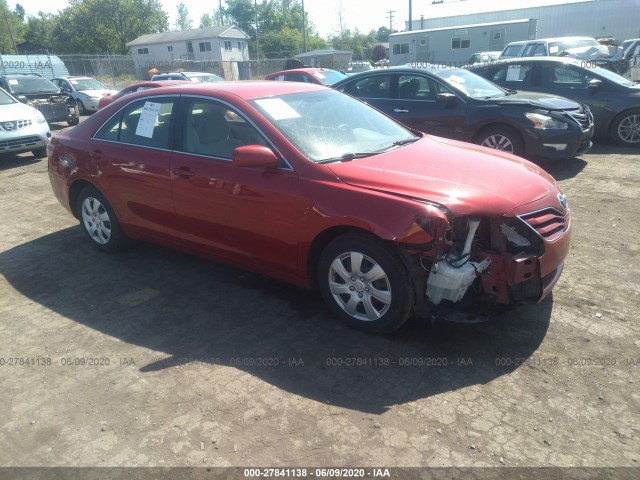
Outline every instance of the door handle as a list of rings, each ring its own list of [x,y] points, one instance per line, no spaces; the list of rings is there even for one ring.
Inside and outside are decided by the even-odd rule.
[[[395,108],[394,111],[394,113],[409,113],[409,110],[405,109],[401,109]]]
[[[187,167],[180,167],[172,170],[172,174],[179,177],[183,178],[187,178],[191,177],[195,175],[196,174]]]

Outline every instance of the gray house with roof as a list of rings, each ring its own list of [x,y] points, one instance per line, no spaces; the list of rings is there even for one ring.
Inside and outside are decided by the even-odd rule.
[[[147,79],[154,73],[180,70],[189,71],[202,71],[215,73],[223,76],[228,80],[235,80],[243,77],[248,68],[244,68],[240,63],[249,61],[248,43],[249,35],[234,25],[208,27],[143,35],[128,43],[138,74],[139,78]]]

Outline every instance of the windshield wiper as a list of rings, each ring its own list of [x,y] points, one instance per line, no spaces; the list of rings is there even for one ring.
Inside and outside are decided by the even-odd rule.
[[[417,141],[422,137],[414,137],[416,138],[411,138],[400,140],[393,142],[392,146],[400,146],[415,142],[416,141]]]
[[[321,164],[326,163],[339,162],[346,161],[350,161],[354,159],[364,158],[378,154],[382,152],[348,152],[338,157],[334,157],[321,160],[315,163]]]

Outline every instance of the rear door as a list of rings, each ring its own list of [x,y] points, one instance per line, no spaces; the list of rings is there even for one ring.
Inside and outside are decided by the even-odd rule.
[[[115,209],[121,222],[133,228],[164,237],[175,237],[179,235],[175,229],[173,206],[171,195],[170,169],[172,153],[172,135],[175,109],[178,97],[166,96],[138,100],[129,104],[108,120],[96,133],[88,146],[90,160],[101,188]]]

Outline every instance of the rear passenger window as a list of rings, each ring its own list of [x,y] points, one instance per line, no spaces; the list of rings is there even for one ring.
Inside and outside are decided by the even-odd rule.
[[[351,82],[344,86],[343,92],[358,98],[381,98],[386,99],[391,98],[390,90],[391,80],[391,76],[387,74],[383,75],[372,75],[357,81]]]
[[[174,100],[165,98],[152,99],[138,101],[126,107],[117,115],[102,126],[96,134],[94,138],[105,140],[164,149],[168,149],[171,129],[170,124],[171,117],[174,106]]]

